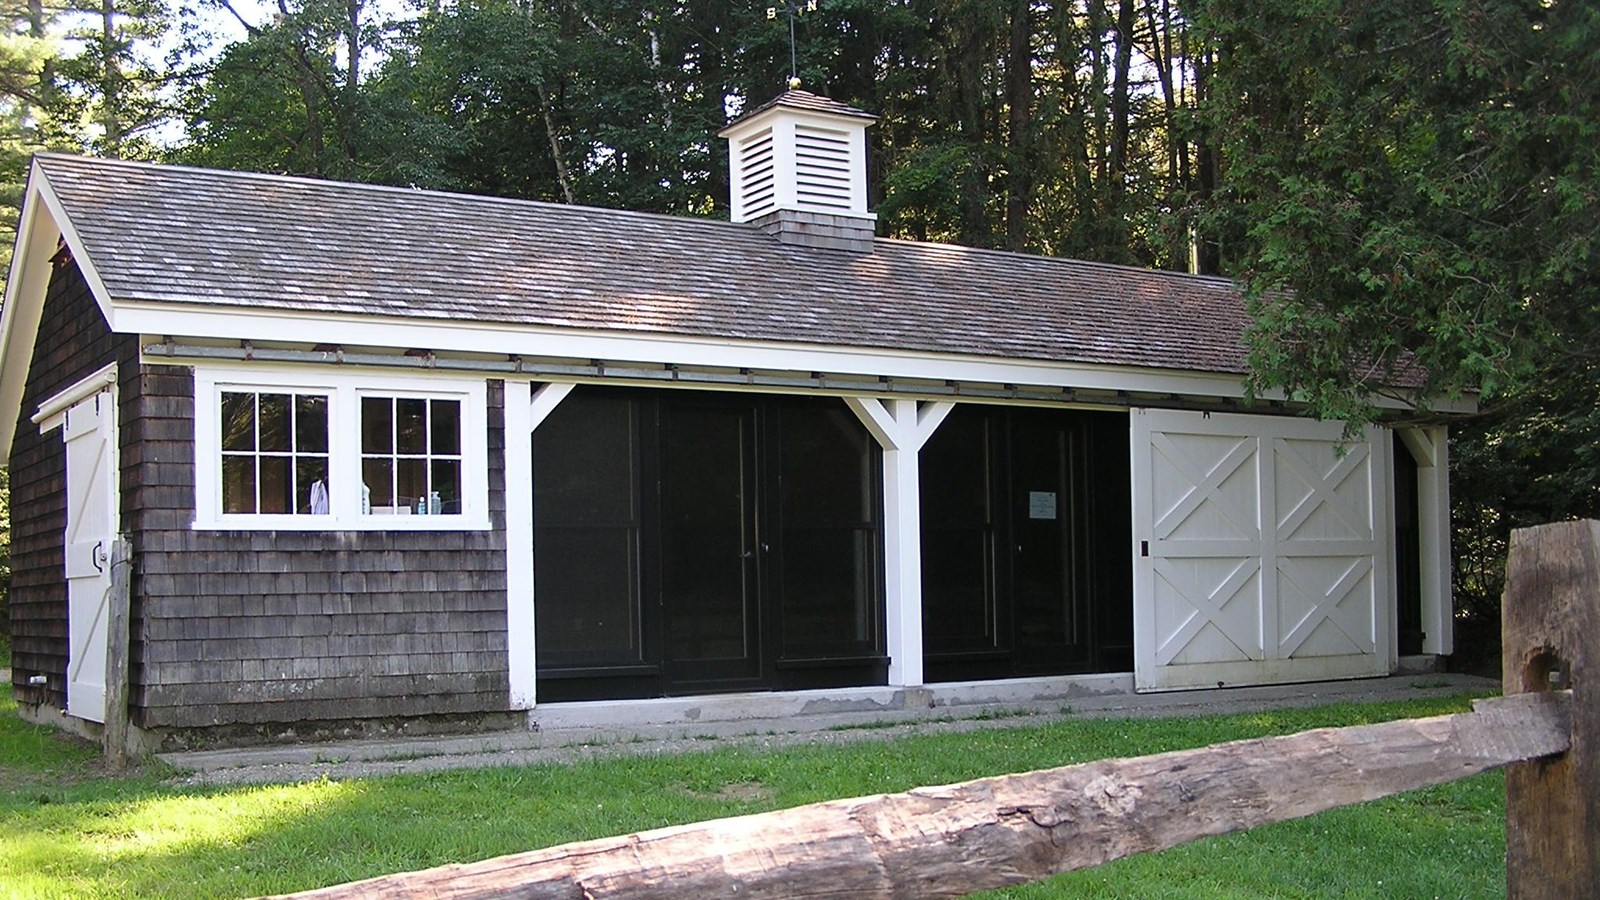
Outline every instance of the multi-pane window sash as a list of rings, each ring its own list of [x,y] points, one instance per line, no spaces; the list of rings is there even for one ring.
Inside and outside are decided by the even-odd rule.
[[[363,395],[361,402],[361,452],[364,513],[376,514],[456,515],[461,513],[462,483],[461,401],[453,399]]]
[[[404,376],[380,372],[196,366],[195,373],[195,527],[202,529],[293,530],[485,530],[491,527],[488,510],[487,383],[481,379]]]
[[[318,394],[224,391],[221,396],[221,470],[222,508],[224,513],[318,515],[328,515],[329,456],[328,397]]]

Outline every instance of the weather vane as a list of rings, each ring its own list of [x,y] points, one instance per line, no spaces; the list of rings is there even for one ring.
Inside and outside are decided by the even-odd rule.
[[[795,18],[804,13],[817,11],[818,0],[785,0],[782,9],[786,12],[788,20],[791,55],[791,72],[788,83],[790,90],[799,89],[801,82],[797,73]],[[772,20],[777,19],[779,7],[768,7],[766,11],[767,19]]]

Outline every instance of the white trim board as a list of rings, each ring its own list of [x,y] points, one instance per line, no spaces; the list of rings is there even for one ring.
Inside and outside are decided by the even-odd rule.
[[[113,362],[42,402],[31,420],[44,433],[63,424],[67,409],[83,399],[117,383],[117,364]]]
[[[507,626],[508,704],[511,709],[532,709],[536,703],[537,676],[535,599],[536,581],[534,550],[534,499],[532,495],[532,432],[536,426],[530,382],[507,380],[504,387],[504,450],[506,597]]]

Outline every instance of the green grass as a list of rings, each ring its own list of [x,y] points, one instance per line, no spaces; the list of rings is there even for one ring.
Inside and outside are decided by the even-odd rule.
[[[771,751],[712,746],[698,753],[371,779],[223,789],[174,787],[150,775],[113,779],[94,773],[91,749],[17,722],[7,690],[0,702],[0,889],[0,898],[221,897],[288,891],[666,825],[1115,756],[1136,755],[1242,738],[1465,709],[1464,699],[1426,700],[1193,719],[1072,721],[828,746],[803,746]],[[1503,897],[1501,779],[1492,774],[1383,801],[1133,859],[994,895],[1004,897]]]

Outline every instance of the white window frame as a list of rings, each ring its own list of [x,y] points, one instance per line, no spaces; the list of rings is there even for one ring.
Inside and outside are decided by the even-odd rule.
[[[488,506],[487,394],[485,381],[422,373],[400,376],[378,373],[300,369],[197,367],[194,372],[195,396],[195,529],[200,530],[366,531],[450,531],[487,530],[491,527]],[[240,513],[223,513],[221,485],[221,401],[223,392],[324,394],[328,397],[330,494],[328,515]],[[361,491],[360,398],[364,396],[459,400],[461,404],[462,511],[458,514],[422,515],[363,515]]]

